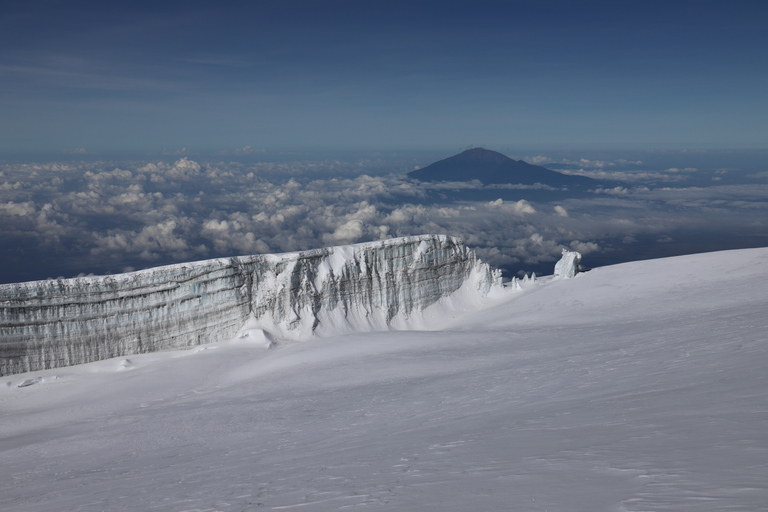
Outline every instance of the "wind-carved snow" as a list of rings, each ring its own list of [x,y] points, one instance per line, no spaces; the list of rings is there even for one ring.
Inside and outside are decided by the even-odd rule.
[[[578,252],[573,252],[563,249],[561,259],[556,264],[554,270],[554,276],[559,276],[567,278],[573,278],[580,270],[580,263],[583,256]]]
[[[429,327],[430,323],[450,310],[476,308],[484,297],[503,290],[500,272],[491,269],[458,239],[442,235],[427,235],[275,255],[253,255],[166,266],[125,274],[0,285],[0,375],[66,366],[121,356],[179,348],[256,335],[258,328],[267,333],[262,343],[273,337],[299,339],[345,332]]]
[[[768,280],[768,247],[650,260],[597,268],[576,278],[521,279],[522,293],[509,293],[486,308],[441,319],[440,331],[393,331],[336,336],[319,343],[282,343],[273,350],[261,349],[270,341],[266,331],[249,322],[235,339],[184,350],[144,354],[0,378],[0,509],[4,512],[179,510],[266,510],[327,512],[355,510],[526,511],[651,511],[742,512],[765,511],[768,500],[768,296],[760,284]]]

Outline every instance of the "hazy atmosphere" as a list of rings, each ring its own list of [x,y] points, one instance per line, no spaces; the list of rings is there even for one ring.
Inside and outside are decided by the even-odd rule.
[[[662,255],[766,245],[768,108],[765,91],[766,7],[760,2],[453,2],[206,2],[118,3],[50,1],[8,5],[0,21],[0,236],[3,244],[1,282],[126,271],[159,264],[245,253],[287,251],[428,232],[462,236],[483,258],[511,274],[549,269],[563,246],[581,250],[594,265]],[[408,180],[406,173],[475,145],[559,171],[613,180],[585,195],[543,196],[530,189],[464,183],[452,186]]]
[[[547,1],[463,2],[124,2],[47,2],[18,3],[6,8],[0,22],[0,223],[2,282],[118,272],[167,263],[247,253],[280,252],[429,232],[460,236],[486,260],[512,274],[550,269],[563,247],[579,250],[593,266],[641,258],[766,244],[768,101],[766,93],[766,7],[758,2],[569,2]],[[531,187],[484,185],[470,180],[457,184],[424,183],[407,178],[406,173],[455,154],[473,145],[556,170],[605,180],[585,194],[546,194]]]
[[[378,150],[403,147],[454,149],[471,144],[503,148],[546,147],[552,149],[764,148],[768,135],[766,123],[766,5],[762,2],[658,1],[365,1],[147,2],[30,1],[5,6],[0,23],[1,122],[0,149],[4,154],[38,155],[42,153],[138,151],[231,151],[248,146],[254,149],[342,148]]]

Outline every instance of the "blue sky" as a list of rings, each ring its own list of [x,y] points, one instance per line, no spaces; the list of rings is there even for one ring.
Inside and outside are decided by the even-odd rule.
[[[651,1],[472,1],[281,1],[241,2],[123,2],[31,1],[5,7],[0,25],[0,155],[81,152],[188,150],[214,152],[248,146],[261,149],[298,148],[363,149],[463,147],[469,144],[516,148],[766,148],[768,139],[768,5],[763,2]]]

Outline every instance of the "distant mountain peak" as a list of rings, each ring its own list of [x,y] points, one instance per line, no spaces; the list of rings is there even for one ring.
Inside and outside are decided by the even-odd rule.
[[[471,160],[491,162],[501,163],[512,159],[498,152],[480,147],[474,147],[466,150],[450,158],[461,158],[467,160]]]
[[[557,188],[571,187],[580,188],[595,184],[594,180],[581,176],[568,175],[539,166],[530,164],[521,160],[514,160],[498,152],[479,147],[468,149],[459,154],[444,159],[417,170],[408,173],[409,177],[422,181],[467,181],[478,180],[485,184],[517,184],[532,185],[537,183]]]

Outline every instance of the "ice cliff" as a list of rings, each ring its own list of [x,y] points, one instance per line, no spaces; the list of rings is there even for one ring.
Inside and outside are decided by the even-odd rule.
[[[441,235],[428,235],[276,255],[253,255],[166,266],[118,275],[41,281],[0,285],[0,375],[66,366],[120,356],[178,348],[231,339],[245,328],[260,328],[279,338],[304,339],[316,335],[354,331],[422,327],[434,308],[463,308],[501,288],[501,274],[482,262],[458,239]]]
[[[568,278],[572,278],[581,271],[580,262],[581,264],[582,255],[578,252],[573,252],[563,249],[561,259],[556,264],[554,270],[554,276],[558,276]]]

